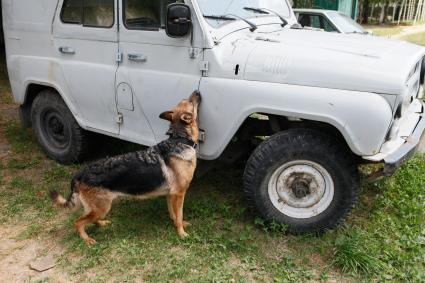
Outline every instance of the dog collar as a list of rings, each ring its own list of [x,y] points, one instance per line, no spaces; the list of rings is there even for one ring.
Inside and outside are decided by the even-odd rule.
[[[174,139],[178,142],[189,146],[195,149],[197,148],[198,144],[195,142],[189,139],[185,138],[176,138],[178,139]]]
[[[189,144],[186,145],[188,145],[195,149],[197,149],[198,144],[192,141],[189,141]]]

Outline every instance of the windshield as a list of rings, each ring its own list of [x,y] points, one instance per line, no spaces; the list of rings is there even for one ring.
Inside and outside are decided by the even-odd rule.
[[[257,12],[247,8],[267,9],[273,11],[286,18],[289,18],[291,14],[291,10],[285,0],[199,0],[197,1],[204,16],[210,16],[206,19],[211,26],[218,27],[231,21],[225,18],[221,18],[217,17],[211,18],[211,16],[229,16],[234,15],[247,19],[250,19],[260,17],[269,17],[271,16],[276,17],[276,15],[267,12],[265,13]]]
[[[329,13],[329,17],[333,23],[334,22],[341,30],[341,32],[346,33],[364,33],[366,32],[361,25],[360,25],[352,19],[346,15],[341,13],[336,12],[334,13]]]

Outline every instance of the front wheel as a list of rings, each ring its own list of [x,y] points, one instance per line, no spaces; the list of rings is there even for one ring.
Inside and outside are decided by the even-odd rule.
[[[244,189],[249,205],[259,213],[266,220],[272,220],[288,225],[290,231],[298,233],[313,232],[320,232],[326,229],[333,228],[345,219],[357,201],[359,185],[359,177],[357,167],[351,154],[334,138],[315,130],[298,128],[276,134],[258,146],[248,161],[244,174]]]

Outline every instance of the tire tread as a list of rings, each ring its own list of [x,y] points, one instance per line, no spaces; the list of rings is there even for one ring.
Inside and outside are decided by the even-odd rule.
[[[340,202],[337,208],[338,212],[338,217],[331,217],[327,219],[325,223],[318,226],[305,226],[301,225],[294,227],[289,227],[289,231],[297,233],[312,232],[320,232],[326,229],[333,229],[338,225],[345,221],[357,202],[359,189],[359,177],[358,170],[351,153],[343,146],[337,142],[330,136],[316,130],[307,128],[294,128],[286,131],[275,134],[256,148],[247,163],[244,173],[244,191],[249,209],[267,220],[273,219],[273,209],[266,206],[260,203],[259,191],[262,181],[261,174],[268,171],[266,166],[276,158],[276,149],[287,151],[284,154],[294,155],[299,150],[314,152],[326,150],[329,158],[335,160],[340,166],[346,179],[350,181],[351,185],[345,195],[342,204]]]

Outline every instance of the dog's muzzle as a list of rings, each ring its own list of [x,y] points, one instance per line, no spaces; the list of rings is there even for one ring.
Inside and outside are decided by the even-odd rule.
[[[201,95],[199,91],[196,91],[191,95],[190,100],[190,101],[198,104],[201,103]]]

